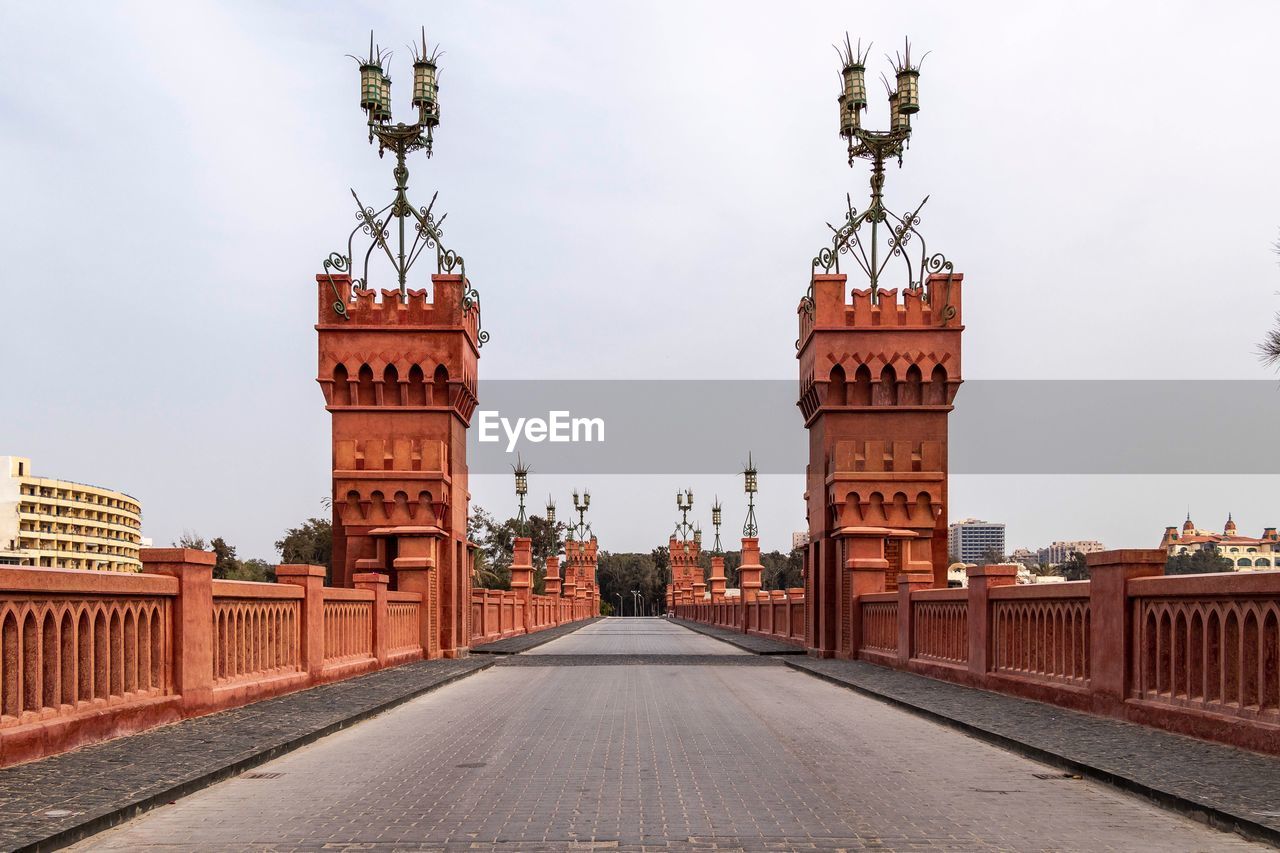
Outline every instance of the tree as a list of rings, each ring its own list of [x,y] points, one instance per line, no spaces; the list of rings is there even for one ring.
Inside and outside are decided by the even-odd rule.
[[[1231,560],[1218,554],[1215,549],[1198,549],[1189,553],[1180,554],[1169,557],[1166,563],[1165,575],[1202,574],[1228,572],[1233,571],[1234,567]]]
[[[1073,552],[1067,560],[1057,566],[1057,573],[1068,581],[1087,580],[1089,576],[1087,564],[1082,552]]]
[[[768,552],[761,555],[761,563],[764,567],[762,574],[762,588],[771,590],[784,589],[802,586],[803,548],[796,548],[785,554],[779,551]]]
[[[213,577],[219,579],[227,579],[232,575],[238,574],[242,564],[236,557],[236,547],[227,544],[222,537],[215,537],[210,544],[210,549],[214,552],[216,560],[213,570]]]
[[[332,567],[333,536],[331,523],[328,519],[310,518],[301,525],[287,530],[282,538],[274,543],[283,564],[295,564],[324,566],[327,570],[327,578],[331,573]]]
[[[999,549],[992,547],[985,551],[979,565],[997,565],[1005,563],[1006,557]]]
[[[543,516],[529,516],[523,529],[513,517],[500,522],[482,508],[476,505],[468,518],[468,536],[477,547],[473,554],[473,585],[493,589],[510,589],[510,568],[513,557],[514,541],[518,536],[526,536],[532,540],[532,557],[535,568],[534,581],[534,592],[541,595],[545,589],[545,567],[547,558],[560,553],[568,526],[562,522],[551,524]]]
[[[172,543],[173,547],[205,551],[210,549],[207,542],[197,532],[188,529],[184,529],[182,534],[178,540]]]
[[[1259,355],[1264,364],[1268,366],[1280,366],[1280,312],[1277,312],[1275,319],[1276,325],[1267,334],[1259,348]],[[1280,239],[1273,246],[1273,250],[1280,255]]]
[[[602,602],[609,602],[615,609],[618,605],[618,595],[622,597],[623,612],[632,613],[636,606],[631,592],[636,589],[641,595],[640,612],[651,612],[655,604],[661,606],[665,599],[665,582],[662,578],[653,554],[599,552],[598,557],[597,581]]]

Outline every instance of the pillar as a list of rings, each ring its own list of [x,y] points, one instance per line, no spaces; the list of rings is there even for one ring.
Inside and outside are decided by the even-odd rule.
[[[763,567],[760,561],[760,551],[758,537],[742,537],[741,542],[741,564],[739,568],[739,584],[743,603],[755,602],[762,586],[762,575]]]
[[[378,573],[361,573],[353,576],[354,588],[370,590],[374,593],[372,626],[373,654],[380,667],[384,666],[388,663],[389,639],[389,618],[387,594],[389,576]]]
[[[1128,698],[1132,675],[1130,656],[1132,632],[1131,609],[1128,605],[1127,584],[1130,579],[1162,575],[1168,557],[1165,549],[1120,549],[1086,554],[1090,578],[1090,690],[1105,704],[1121,703]]]
[[[318,678],[323,667],[324,653],[324,626],[323,589],[326,570],[323,566],[303,565],[279,565],[276,570],[277,582],[298,585],[304,589],[300,630],[301,669],[314,681]]]
[[[968,567],[967,571],[968,581],[967,593],[968,668],[972,672],[982,677],[991,670],[992,640],[991,636],[992,616],[989,593],[992,588],[1016,584],[1018,566],[1009,564]]]
[[[211,707],[213,682],[213,615],[212,572],[216,559],[215,553],[183,548],[144,548],[139,551],[144,572],[178,578],[179,585],[173,618],[173,689],[181,696],[185,713],[198,713]]]
[[[725,575],[725,561],[723,556],[716,555],[711,558],[712,567],[711,574],[708,580],[712,604],[723,601],[727,579]]]

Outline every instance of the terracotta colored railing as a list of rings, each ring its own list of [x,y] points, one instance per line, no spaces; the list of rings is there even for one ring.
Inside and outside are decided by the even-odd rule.
[[[1134,681],[1134,696],[1146,703],[1280,724],[1280,587],[1275,572],[1230,576],[1230,587],[1216,592],[1206,588],[1205,576],[1139,579],[1131,582],[1134,633],[1141,656]]]
[[[411,593],[397,592],[388,592],[388,635],[387,652],[393,656],[401,656],[406,653],[421,652],[422,612],[422,604],[419,596]]]
[[[914,609],[912,624],[913,634],[912,641],[914,657],[946,664],[966,664],[968,657],[967,598],[964,590],[939,589],[922,591],[912,596],[911,604]]]
[[[803,644],[806,613],[803,588],[795,588],[787,590],[760,591],[749,601],[736,600],[705,601],[698,603],[677,603],[674,607],[675,615],[679,618],[702,622],[797,644]]]
[[[898,604],[896,592],[863,596],[861,603],[861,622],[860,641],[861,647],[872,651],[895,655],[898,647]]]
[[[1157,549],[1102,552],[1088,555],[1091,581],[1015,586],[1015,565],[970,568],[968,589],[921,589],[919,577],[901,575],[897,591],[865,592],[884,583],[882,569],[869,570],[851,584],[850,621],[840,627],[841,655],[952,681],[1138,722],[1280,755],[1280,571],[1164,577],[1165,552]],[[757,633],[781,631],[774,593],[755,602],[676,606],[677,616]]]
[[[82,575],[100,576],[108,573],[45,570],[33,577],[25,569],[0,569],[0,728],[11,728],[41,720],[99,713],[100,709],[125,705],[171,692],[168,661],[170,604],[178,585],[173,579],[126,575],[86,579]]]
[[[301,672],[300,628],[302,591],[295,587],[218,580],[212,583],[213,600],[214,686],[221,687],[239,681],[255,681],[280,674]]]
[[[990,590],[992,647],[991,672],[1037,681],[1056,682],[1084,687],[1089,685],[1089,657],[1090,615],[1088,582],[1076,582],[1051,585],[1025,586],[1003,586]]]

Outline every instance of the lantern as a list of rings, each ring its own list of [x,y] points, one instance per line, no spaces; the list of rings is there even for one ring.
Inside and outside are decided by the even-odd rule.
[[[897,73],[898,112],[903,115],[908,116],[919,111],[919,98],[918,85],[919,73],[918,69],[903,67]]]
[[[857,61],[844,65],[842,72],[844,95],[847,100],[848,108],[856,113],[858,110],[865,109],[867,105],[867,99],[865,81],[865,67]]]
[[[430,124],[438,124],[438,83],[437,68],[433,60],[421,59],[414,63],[414,75],[412,104],[418,109],[424,122]]]
[[[838,97],[840,116],[839,133],[841,137],[846,138],[852,137],[855,129],[859,127],[860,119],[858,111],[849,109],[847,96],[843,94]]]
[[[381,105],[381,82],[383,75],[381,66],[377,64],[365,63],[360,65],[360,107],[368,113],[371,118]]]
[[[895,131],[903,130],[910,131],[910,120],[909,115],[902,113],[899,108],[899,94],[895,91],[890,93],[889,97],[889,101],[891,116],[891,129]]]
[[[722,522],[722,512],[721,507],[717,501],[712,508],[712,517],[713,525],[719,527]]]
[[[391,80],[379,70],[379,101],[378,105],[371,114],[371,119],[378,122],[385,123],[390,121],[392,117],[391,108]]]
[[[553,527],[556,523],[556,508],[553,500],[549,497],[548,503],[546,507],[546,516],[548,524]]]

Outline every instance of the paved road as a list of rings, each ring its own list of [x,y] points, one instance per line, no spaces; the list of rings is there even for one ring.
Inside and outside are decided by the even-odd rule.
[[[259,768],[268,778],[233,779],[86,841],[78,849],[223,849],[452,850],[676,849],[1083,850],[1167,851],[1261,849],[1092,782],[1068,779],[1040,765],[777,664],[738,666],[736,650],[663,620],[605,620],[537,649],[541,655],[572,654],[577,665],[497,666]],[[694,665],[613,665],[608,657],[615,655],[706,655]]]

